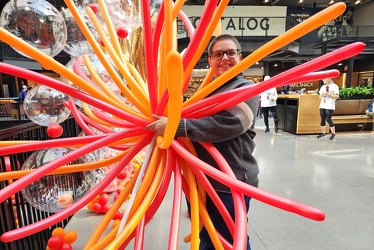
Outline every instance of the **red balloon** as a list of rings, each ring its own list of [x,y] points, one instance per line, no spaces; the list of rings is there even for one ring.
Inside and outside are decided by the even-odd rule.
[[[98,10],[97,6],[94,4],[89,4],[88,6],[90,7],[95,14],[97,14]]]
[[[63,245],[58,249],[61,250],[72,250],[73,249],[71,244],[67,243],[63,243]]]
[[[47,133],[50,137],[55,138],[60,137],[62,135],[63,131],[63,129],[61,125],[57,124],[52,124],[47,127]]]
[[[60,247],[62,247],[64,242],[63,241],[62,237],[60,236],[52,236],[48,241],[48,243],[47,244],[50,249],[60,249]]]
[[[126,28],[122,27],[121,27],[117,29],[117,34],[119,38],[126,38],[128,35],[128,30]]]

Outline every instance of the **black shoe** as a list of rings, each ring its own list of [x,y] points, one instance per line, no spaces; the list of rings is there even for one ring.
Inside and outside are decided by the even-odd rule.
[[[278,128],[275,128],[275,133],[278,133]]]
[[[267,128],[265,131],[265,133],[269,133],[271,131]]]
[[[322,133],[318,135],[317,138],[325,138],[326,136],[326,134],[324,133]]]
[[[330,138],[330,140],[332,140],[336,139],[336,134],[332,134]]]

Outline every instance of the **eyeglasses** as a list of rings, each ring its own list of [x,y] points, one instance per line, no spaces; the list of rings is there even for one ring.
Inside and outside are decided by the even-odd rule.
[[[237,57],[239,54],[239,49],[232,49],[225,51],[220,50],[212,51],[210,55],[212,59],[217,60],[221,60],[225,54],[226,54],[229,59],[233,59]]]

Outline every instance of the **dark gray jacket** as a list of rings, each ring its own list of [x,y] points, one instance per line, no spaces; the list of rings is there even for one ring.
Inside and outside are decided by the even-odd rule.
[[[196,119],[186,119],[182,118],[176,134],[177,137],[186,137],[191,140],[197,152],[199,158],[205,162],[219,169],[218,166],[208,152],[197,142],[208,142],[213,144],[223,156],[231,167],[234,173],[238,179],[246,183],[258,187],[258,176],[259,170],[256,159],[252,155],[256,144],[253,140],[256,134],[254,130],[255,122],[258,106],[258,94],[256,96],[244,102],[210,116]],[[243,86],[254,84],[254,83],[245,79],[241,73],[229,81],[213,92],[211,95],[220,93]],[[208,176],[209,179],[216,191],[230,192],[229,188],[221,183],[213,179]]]

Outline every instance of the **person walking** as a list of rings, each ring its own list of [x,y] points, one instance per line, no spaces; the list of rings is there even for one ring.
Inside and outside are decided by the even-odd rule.
[[[259,169],[257,161],[253,155],[255,147],[254,138],[256,134],[254,129],[256,116],[258,107],[258,95],[234,106],[206,117],[198,118],[181,118],[175,137],[181,137],[188,138],[193,144],[199,158],[215,168],[220,169],[215,160],[199,142],[206,142],[210,143],[220,152],[232,169],[237,179],[250,185],[257,187],[259,182],[258,177]],[[216,79],[241,61],[242,57],[241,52],[241,47],[237,39],[233,36],[226,34],[222,34],[213,39],[208,48],[208,61]],[[215,228],[229,243],[233,244],[233,238],[215,203],[207,193],[206,200],[206,208]],[[235,212],[233,198],[230,188],[207,176],[210,182],[227,209],[233,219]],[[213,95],[244,86],[255,84],[244,78],[242,74],[234,76],[224,84],[209,95]],[[154,115],[155,120],[144,128],[155,132],[156,135],[163,135],[167,121],[167,117],[159,116]],[[204,226],[200,232],[200,250],[215,249],[207,231]],[[243,197],[245,202],[247,213],[249,209],[250,197],[244,195]],[[249,236],[247,236],[247,246],[245,249],[250,250]]]
[[[18,103],[21,117],[24,117],[26,119],[27,116],[26,115],[23,107],[23,103],[27,93],[28,87],[25,85],[23,85],[21,90],[18,96]]]
[[[332,116],[335,109],[335,105],[336,101],[339,97],[339,87],[335,84],[331,78],[325,78],[327,79],[323,79],[323,84],[320,89],[319,93],[320,103],[319,107],[320,111],[321,123],[320,121],[321,130],[321,134],[318,135],[317,138],[322,138],[326,137],[326,120],[330,127],[331,133],[330,141],[336,139],[335,127],[333,122],[332,120]]]
[[[269,133],[270,132],[269,125],[269,113],[270,111],[274,120],[275,132],[278,133],[278,124],[279,120],[277,116],[276,99],[277,101],[278,95],[275,87],[270,89],[260,94],[261,103],[261,107],[264,119],[265,127],[266,125],[265,133]],[[265,76],[263,81],[269,80],[271,76]]]

